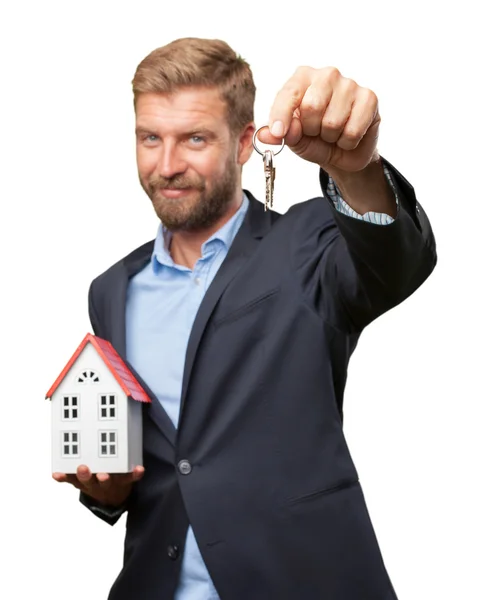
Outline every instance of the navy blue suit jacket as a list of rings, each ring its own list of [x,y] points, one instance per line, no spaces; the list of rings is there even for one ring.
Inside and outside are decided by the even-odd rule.
[[[264,211],[264,206],[252,197],[246,218],[200,307],[189,339],[184,375],[178,432],[159,403],[155,401],[144,410],[144,478],[136,484],[127,504],[128,513],[123,568],[110,593],[109,600],[172,600],[177,585],[187,526],[191,521],[201,553],[222,600],[392,600],[396,597],[381,556],[356,471],[343,434],[342,405],[348,362],[362,330],[375,318],[402,302],[424,282],[436,264],[435,242],[430,224],[409,183],[387,161],[399,194],[400,210],[393,224],[380,227],[339,214],[325,197],[296,204],[283,215]],[[112,342],[117,351],[125,358],[125,305],[128,280],[151,260],[153,241],[131,253],[93,281],[88,299],[94,333]],[[191,463],[191,472],[183,475],[177,464],[184,459]],[[321,184],[326,197],[327,174],[321,171]],[[117,519],[103,517],[112,524]]]

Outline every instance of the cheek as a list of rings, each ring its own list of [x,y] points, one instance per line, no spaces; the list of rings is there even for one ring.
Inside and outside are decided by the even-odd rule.
[[[227,166],[224,161],[224,157],[212,156],[204,157],[194,163],[190,165],[207,183],[215,181],[223,177]]]
[[[146,152],[145,149],[137,147],[136,153],[137,165],[139,174],[142,178],[146,178],[150,176],[154,173],[157,163],[158,158],[154,152],[150,151]]]

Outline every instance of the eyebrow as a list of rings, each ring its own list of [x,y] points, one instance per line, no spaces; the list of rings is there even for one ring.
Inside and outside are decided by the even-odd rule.
[[[210,138],[215,139],[219,136],[216,133],[207,127],[200,126],[193,129],[185,131],[181,136],[185,138],[190,137],[196,135],[203,135]],[[148,134],[152,134],[157,135],[157,129],[154,127],[147,127],[140,125],[135,128],[135,135]]]

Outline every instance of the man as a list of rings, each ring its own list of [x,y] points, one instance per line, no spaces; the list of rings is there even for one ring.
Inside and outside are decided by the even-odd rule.
[[[437,260],[431,226],[410,185],[376,150],[380,119],[376,95],[331,68],[299,68],[280,90],[272,106],[268,128],[258,135],[263,142],[277,144],[283,140],[298,156],[321,166],[320,179],[325,197],[295,204],[284,216],[268,210],[241,186],[241,169],[252,154],[254,85],[249,66],[223,42],[183,38],[153,52],[140,63],[133,81],[139,178],[161,221],[157,239],[140,247],[93,281],[88,299],[94,333],[111,342],[149,389],[154,400],[144,413],[144,465],[128,475],[91,474],[86,464],[73,476],[53,474],[58,481],[68,481],[81,490],[81,502],[112,525],[124,511],[128,512],[123,568],[110,593],[110,600],[386,600],[397,598],[385,570],[355,469],[342,432],[342,404],[348,361],[365,326],[414,292],[431,273]]]

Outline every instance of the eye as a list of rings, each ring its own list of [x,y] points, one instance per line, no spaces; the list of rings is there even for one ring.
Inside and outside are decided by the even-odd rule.
[[[149,134],[146,138],[146,141],[151,142],[156,142],[158,140],[158,136],[157,136],[153,134]]]
[[[197,135],[194,135],[190,137],[191,142],[192,140],[193,145],[198,145],[204,142],[205,142],[205,138],[202,137]]]

